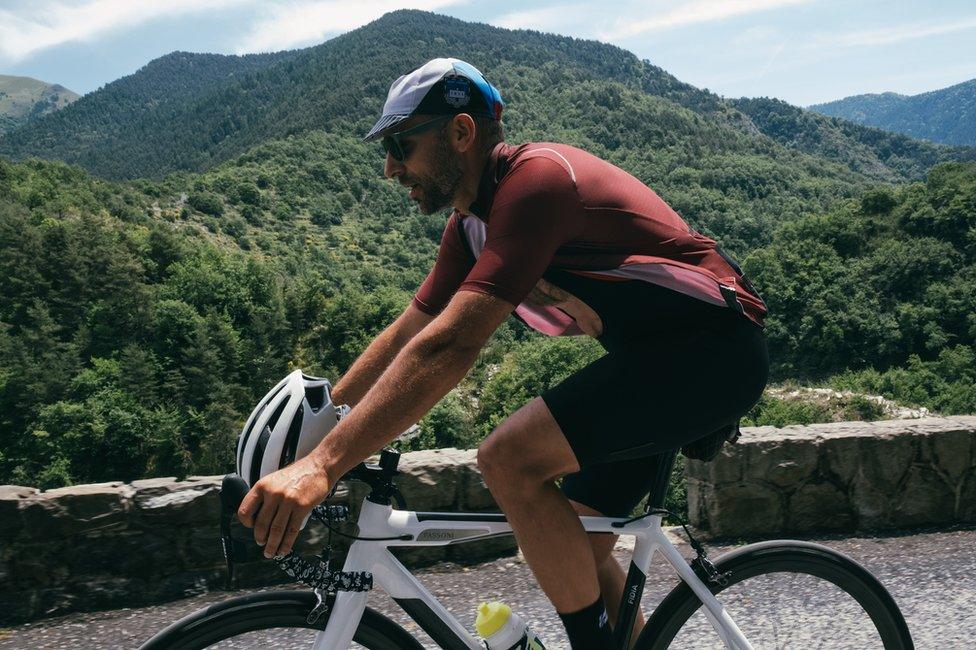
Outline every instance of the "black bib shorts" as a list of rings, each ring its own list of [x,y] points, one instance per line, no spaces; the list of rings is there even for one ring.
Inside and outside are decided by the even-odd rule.
[[[657,455],[681,447],[743,417],[759,399],[768,379],[768,354],[762,329],[740,314],[643,282],[626,282],[610,288],[602,281],[559,274],[548,278],[590,304],[603,319],[604,331],[598,339],[607,353],[541,395],[573,449],[582,470],[562,478],[562,490],[569,499],[587,505],[606,516],[627,517],[652,488]]]

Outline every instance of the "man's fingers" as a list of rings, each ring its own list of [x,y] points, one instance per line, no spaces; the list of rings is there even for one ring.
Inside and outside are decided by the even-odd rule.
[[[304,517],[297,512],[293,511],[281,543],[278,550],[277,555],[287,555],[293,548],[296,539],[301,530],[300,526],[301,522]]]
[[[269,530],[276,515],[280,503],[270,495],[265,495],[262,501],[260,511],[258,512],[254,522],[254,534],[255,540],[258,545],[264,546],[268,540]]]
[[[245,496],[237,512],[238,520],[245,526],[249,528],[254,526],[255,516],[260,509],[263,498],[260,488],[256,487],[250,490]]]
[[[264,550],[264,557],[269,558],[284,554],[279,552],[279,547],[288,530],[288,526],[291,513],[291,505],[286,501],[278,504],[277,512],[269,527],[267,541]]]

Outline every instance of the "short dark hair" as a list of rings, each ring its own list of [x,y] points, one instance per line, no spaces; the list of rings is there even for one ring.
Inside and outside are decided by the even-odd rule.
[[[476,125],[478,136],[485,151],[489,150],[497,144],[504,141],[504,127],[502,121],[482,116],[473,116]]]

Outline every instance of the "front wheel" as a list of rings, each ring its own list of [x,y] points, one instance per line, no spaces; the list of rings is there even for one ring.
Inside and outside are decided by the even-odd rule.
[[[156,635],[141,646],[141,650],[188,650],[202,648],[312,648],[316,634],[327,626],[334,596],[328,597],[329,611],[322,614],[314,624],[308,624],[307,617],[318,601],[312,591],[273,591],[235,598],[201,610],[178,621]],[[393,621],[367,607],[355,634],[353,648],[365,648],[369,650],[422,650],[423,646]]]
[[[755,649],[809,648],[909,650],[914,648],[908,627],[894,600],[878,580],[854,560],[822,545],[795,541],[772,541],[747,546],[720,557],[714,564],[721,573],[730,572],[728,584],[710,588]],[[644,650],[725,648],[705,615],[700,601],[683,581],[661,603],[649,619],[633,649]]]

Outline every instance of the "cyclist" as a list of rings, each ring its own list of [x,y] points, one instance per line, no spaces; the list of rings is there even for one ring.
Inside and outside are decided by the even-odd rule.
[[[409,189],[409,196],[426,215],[452,205],[435,264],[407,309],[369,345],[333,389],[334,401],[354,405],[353,416],[343,419],[311,454],[256,483],[238,513],[269,557],[290,551],[303,519],[339,478],[425,414],[465,376],[485,342],[510,313],[546,335],[588,335],[597,339],[608,353],[515,411],[478,448],[478,464],[489,490],[511,524],[524,557],[561,618],[573,648],[612,648],[606,601],[614,611],[626,578],[611,554],[613,535],[585,535],[578,514],[627,516],[650,488],[650,458],[735,422],[758,400],[767,380],[768,361],[762,327],[766,307],[734,262],[710,239],[693,230],[656,193],[624,171],[577,148],[553,143],[506,144],[503,140],[501,95],[476,68],[460,60],[442,58],[432,60],[392,83],[381,117],[364,139],[381,139],[386,151],[385,175]]]

